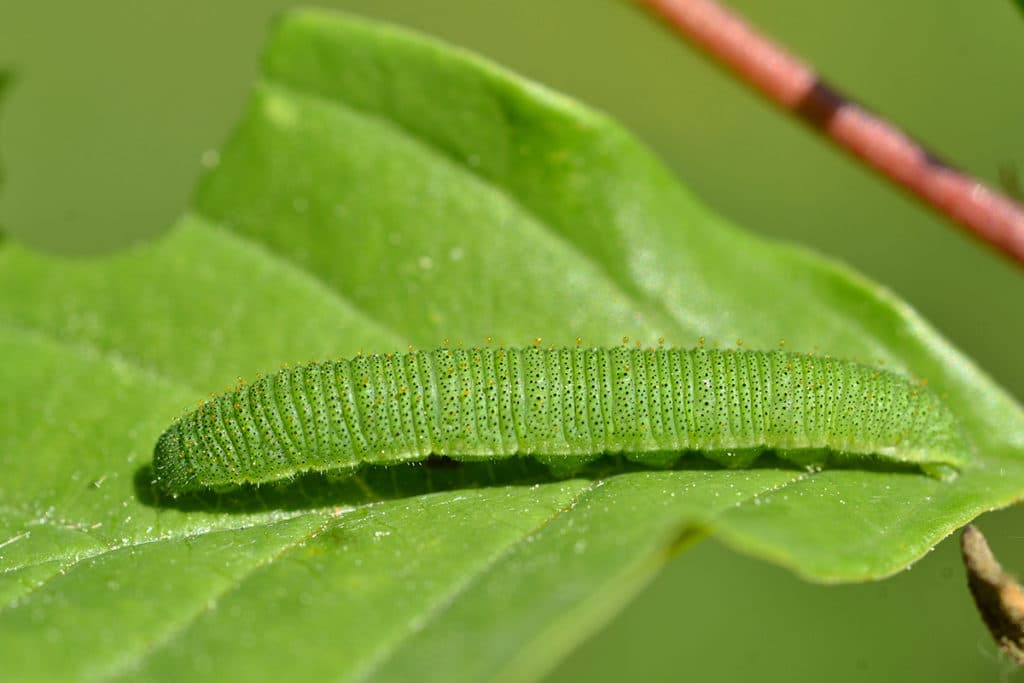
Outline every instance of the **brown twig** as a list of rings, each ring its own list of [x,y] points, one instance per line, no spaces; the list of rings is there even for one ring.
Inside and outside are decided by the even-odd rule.
[[[1024,265],[1024,207],[973,178],[946,165],[890,123],[864,110],[822,81],[811,68],[756,31],[737,16],[711,0],[636,0],[664,20],[683,36],[699,47],[781,108],[793,114],[841,147],[985,241]]]
[[[964,564],[967,571],[968,585],[980,613],[997,644],[1019,665],[1024,666],[1024,591],[1016,580],[1002,569],[989,547],[982,533],[972,524],[964,528],[961,538],[961,546]]]

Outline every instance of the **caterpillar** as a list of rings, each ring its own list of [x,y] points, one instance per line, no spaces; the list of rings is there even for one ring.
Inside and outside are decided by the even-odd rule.
[[[955,416],[929,389],[891,372],[853,362],[781,351],[743,351],[705,349],[555,348],[452,348],[366,356],[294,366],[215,396],[173,423],[157,440],[153,467],[158,488],[173,494],[283,479],[305,471],[353,471],[360,467],[423,460],[435,453],[465,462],[531,454],[559,474],[571,474],[602,454],[618,454],[655,467],[670,467],[686,451],[696,451],[727,466],[748,467],[765,449],[799,465],[824,464],[831,453],[873,456],[888,461],[913,464],[929,474],[945,477],[967,464],[968,450]]]

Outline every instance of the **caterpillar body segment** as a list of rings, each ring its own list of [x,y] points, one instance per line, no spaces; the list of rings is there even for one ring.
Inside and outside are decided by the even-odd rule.
[[[918,465],[928,473],[943,475],[967,465],[968,450],[955,417],[931,391],[896,374],[853,362],[784,352],[572,347],[548,349],[532,348],[452,348],[368,356],[291,367],[210,399],[171,425],[160,438],[153,453],[157,485],[171,493],[272,481],[306,471],[339,471],[425,459],[434,453],[465,461],[534,455],[558,474],[568,474],[605,453],[618,453],[655,467],[670,467],[685,451],[697,451],[728,466],[747,467],[766,449],[804,466],[824,462],[830,453],[863,455]]]

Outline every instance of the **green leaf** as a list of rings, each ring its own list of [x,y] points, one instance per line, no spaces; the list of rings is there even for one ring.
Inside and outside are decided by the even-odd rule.
[[[882,288],[805,250],[756,240],[709,212],[623,130],[602,115],[449,47],[398,30],[315,12],[291,13],[277,26],[253,97],[217,168],[202,181],[193,209],[162,241],[100,260],[67,261],[5,243],[0,253],[0,383],[15,400],[0,415],[0,662],[19,680],[278,680],[376,680],[533,680],[622,605],[674,553],[707,533],[816,581],[859,581],[894,574],[979,512],[1016,501],[1024,492],[1024,415],[1015,403],[905,305]],[[510,343],[619,343],[623,337],[692,346],[698,338],[747,348],[790,347],[867,361],[928,378],[962,418],[978,462],[950,484],[909,472],[839,469],[808,473],[779,466],[727,472],[693,458],[684,469],[657,472],[606,461],[593,476],[558,481],[532,462],[374,469],[349,482],[311,475],[281,485],[167,501],[154,497],[147,467],[157,435],[183,409],[241,376],[274,370],[285,362],[438,345],[444,337],[475,345],[488,336]]]

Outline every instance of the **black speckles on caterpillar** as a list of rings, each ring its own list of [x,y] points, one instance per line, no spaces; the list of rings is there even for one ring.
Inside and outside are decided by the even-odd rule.
[[[829,452],[862,455],[918,465],[923,471],[944,477],[967,464],[969,452],[955,417],[930,390],[893,373],[852,362],[782,352],[613,348],[453,348],[356,357],[351,360],[297,365],[212,398],[168,427],[153,452],[157,485],[171,493],[277,480],[305,471],[339,471],[425,459],[433,453],[465,462],[531,454],[559,473],[570,473],[603,454],[620,454],[655,467],[671,466],[684,451],[697,451],[728,466],[748,466],[766,449],[801,465],[825,463]]]

